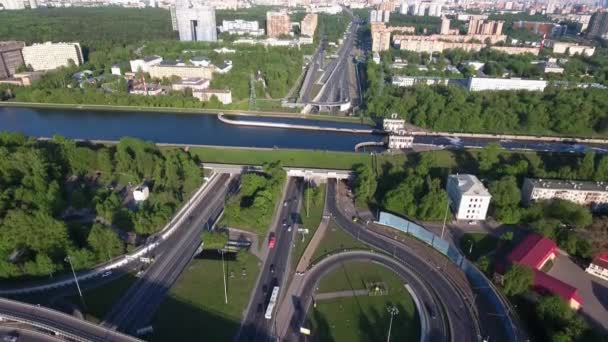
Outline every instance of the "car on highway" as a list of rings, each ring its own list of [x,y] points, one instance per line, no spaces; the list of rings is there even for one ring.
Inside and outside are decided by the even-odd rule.
[[[108,271],[104,272],[101,276],[103,278],[110,276],[112,273],[112,271]]]
[[[287,219],[283,219],[282,224],[284,227],[287,226]]]
[[[290,225],[287,227],[287,231],[290,232],[292,231],[292,225]]]
[[[273,273],[275,272],[275,268],[274,264],[271,264],[269,268],[270,272]]]
[[[271,233],[269,237],[268,244],[268,248],[272,249],[273,248],[275,247],[276,239],[276,237],[274,233]]]

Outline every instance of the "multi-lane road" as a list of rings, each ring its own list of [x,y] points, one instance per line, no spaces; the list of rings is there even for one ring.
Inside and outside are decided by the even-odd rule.
[[[206,197],[197,205],[193,213],[179,229],[178,233],[172,235],[162,249],[157,252],[155,261],[137,281],[129,289],[106,316],[102,325],[132,334],[138,329],[144,327],[149,323],[171,287],[194,256],[201,243],[200,236],[204,227],[212,225],[222,210],[230,178],[230,174],[220,174],[211,186]]]
[[[299,214],[302,186],[301,179],[290,177],[288,181],[287,188],[273,227],[270,234],[274,234],[276,241],[274,248],[269,249],[258,282],[251,295],[250,304],[235,340],[242,341],[269,341],[276,335],[275,312],[272,312],[272,319],[266,319],[265,314],[270,296],[274,286],[280,286],[279,299],[281,296],[291,272],[290,253],[294,238],[297,231],[297,222]],[[269,248],[265,246],[261,248]]]

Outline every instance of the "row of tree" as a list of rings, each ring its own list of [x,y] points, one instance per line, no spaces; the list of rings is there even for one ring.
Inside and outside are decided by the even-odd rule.
[[[367,70],[368,87],[365,95],[366,105],[365,113],[370,116],[387,117],[396,112],[400,117],[417,126],[443,131],[485,132],[498,133],[558,134],[575,135],[605,135],[608,128],[608,91],[601,89],[572,89],[548,87],[544,92],[516,91],[496,91],[470,92],[459,86],[417,86],[409,88],[401,88],[388,85],[379,86],[386,81],[381,76],[386,74],[376,66],[368,65]]]

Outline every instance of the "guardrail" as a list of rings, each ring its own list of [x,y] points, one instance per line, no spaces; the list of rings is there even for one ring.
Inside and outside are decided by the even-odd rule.
[[[138,248],[133,253],[124,255],[116,258],[105,264],[101,264],[94,270],[86,271],[77,275],[78,281],[87,280],[100,275],[105,272],[125,266],[127,264],[137,260],[159,246],[160,242],[171,236],[183,221],[191,208],[199,203],[202,199],[202,195],[207,189],[209,185],[213,183],[217,176],[217,173],[213,173],[207,182],[202,185],[189,200],[187,204],[181,207],[180,209],[166,225],[157,233],[151,237],[159,237],[161,241],[157,239],[153,242]],[[52,283],[30,287],[26,287],[17,289],[4,290],[0,290],[0,295],[11,295],[28,293],[42,291],[52,289],[69,285],[75,282],[72,276],[68,276],[66,279]]]
[[[472,263],[465,258],[455,247],[418,224],[389,213],[381,212],[377,223],[409,234],[424,242],[445,256],[455,264],[462,270],[473,287],[493,305],[497,316],[500,320],[503,326],[508,339],[512,341],[517,341],[517,337],[516,329],[511,319],[511,312],[510,308],[488,278]]]

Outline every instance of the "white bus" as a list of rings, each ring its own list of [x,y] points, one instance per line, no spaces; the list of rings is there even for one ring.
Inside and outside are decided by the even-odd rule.
[[[279,287],[276,285],[273,289],[267,308],[265,315],[265,318],[269,320],[272,318],[272,314],[277,300],[279,291]]]

